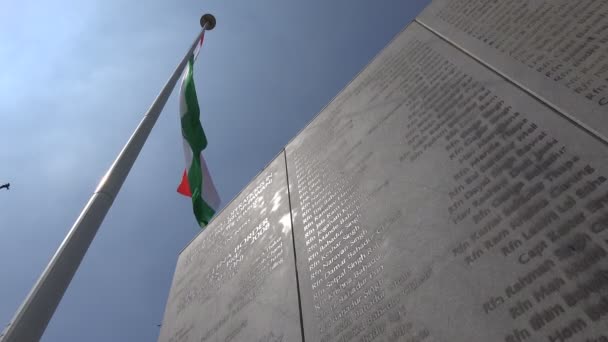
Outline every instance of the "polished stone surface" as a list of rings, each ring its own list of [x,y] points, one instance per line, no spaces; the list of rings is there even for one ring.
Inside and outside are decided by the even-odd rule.
[[[505,341],[608,342],[608,119],[608,2],[599,0],[547,1],[435,0],[415,22],[398,35],[287,147],[180,255],[159,341],[301,341],[301,328],[306,341],[439,341],[470,342]],[[301,303],[301,318],[298,309],[298,289]]]
[[[259,342],[301,341],[301,331],[295,268],[293,243],[284,154],[282,153],[239,194],[180,254],[167,304],[159,341],[164,342],[248,341]]]
[[[567,116],[608,141],[608,0],[511,0],[507,1],[435,0],[419,17],[419,21],[451,42],[469,53],[556,108]]]
[[[523,341],[606,341],[608,337],[608,207],[608,148],[604,143],[420,25],[413,22],[286,147],[305,341],[448,341],[452,342]],[[580,114],[590,115],[594,113],[590,105],[582,106]]]

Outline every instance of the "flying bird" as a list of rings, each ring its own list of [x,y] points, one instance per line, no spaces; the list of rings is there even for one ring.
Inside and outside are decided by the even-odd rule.
[[[11,190],[9,189],[10,187],[10,183],[7,183],[2,185],[1,184],[0,189],[6,188],[4,189]]]

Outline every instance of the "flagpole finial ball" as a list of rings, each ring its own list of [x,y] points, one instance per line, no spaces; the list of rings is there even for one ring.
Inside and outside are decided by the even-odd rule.
[[[201,27],[203,27],[204,28],[206,24],[206,30],[213,30],[216,25],[216,21],[215,17],[211,14],[205,14],[201,17],[200,21]]]

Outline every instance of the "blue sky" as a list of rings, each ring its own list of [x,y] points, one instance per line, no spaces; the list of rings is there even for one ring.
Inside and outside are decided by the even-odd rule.
[[[199,30],[198,19],[203,12],[216,14],[218,27],[207,34],[204,47],[195,67],[195,78],[209,145],[204,153],[224,205],[268,163],[297,132],[353,78],[382,47],[423,9],[430,0],[335,0],[281,1],[277,0],[191,1],[146,0],[44,1],[5,1],[0,17],[0,183],[11,182],[11,191],[0,190],[0,323],[5,326],[27,294],[95,188]],[[156,341],[178,253],[198,232],[189,201],[175,191],[185,164],[183,156],[175,93],[170,99],[42,339],[46,341]]]

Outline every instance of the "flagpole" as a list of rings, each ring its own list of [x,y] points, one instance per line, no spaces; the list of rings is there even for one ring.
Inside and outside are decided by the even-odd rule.
[[[47,266],[3,333],[0,334],[0,342],[22,342],[39,341],[81,262],[97,231],[131,169],[171,93],[205,30],[212,30],[216,23],[215,18],[210,14],[204,14],[200,21],[202,29],[192,45],[144,116],[140,123],[101,181],[65,238]]]

